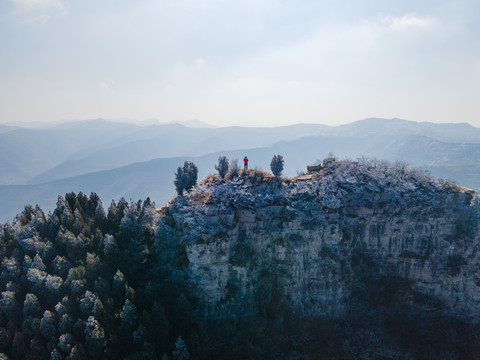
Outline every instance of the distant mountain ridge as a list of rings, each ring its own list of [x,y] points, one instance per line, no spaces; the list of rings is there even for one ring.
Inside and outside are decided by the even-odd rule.
[[[423,135],[440,141],[451,142],[467,142],[480,143],[480,128],[477,128],[467,123],[444,123],[416,122],[398,119],[391,119],[367,118],[369,119],[360,120],[352,123],[330,128],[325,134],[328,135],[347,136],[376,134],[381,135],[393,135],[397,136],[416,135]]]
[[[294,125],[286,127],[270,128],[243,128],[237,127],[215,128],[192,128],[177,124],[169,124],[158,126],[151,126],[139,130],[126,141],[125,138],[120,138],[114,143],[109,143],[105,147],[94,152],[90,152],[83,159],[79,159],[79,153],[75,153],[75,158],[67,160],[30,179],[27,183],[32,184],[45,182],[96,171],[106,170],[138,162],[151,160],[157,158],[163,158],[183,156],[199,156],[223,150],[227,151],[231,150],[252,148],[269,146],[280,140],[294,140],[310,134],[320,134],[326,127],[322,125]]]
[[[214,128],[193,128],[176,123],[143,126],[125,123],[117,123],[101,119],[50,124],[41,128],[16,128],[8,127],[9,131],[0,131],[0,168],[4,170],[0,175],[0,184],[32,184],[46,182],[96,171],[107,170],[137,162],[160,158],[183,156],[199,156],[219,151],[263,147],[272,145],[276,142],[294,140],[305,136],[318,135],[341,137],[358,137],[371,135],[392,136],[423,135],[439,141],[480,143],[480,129],[467,124],[445,124],[419,123],[396,119],[391,120],[371,118],[336,127],[314,124],[301,124],[271,128],[252,128],[236,127]]]
[[[251,160],[251,167],[257,167],[269,171],[271,158],[275,154],[283,154],[285,161],[284,175],[291,176],[306,170],[306,166],[332,152],[338,157],[355,159],[362,156],[404,161],[427,170],[435,177],[451,179],[464,186],[476,189],[480,187],[480,130],[467,124],[443,124],[421,123],[395,119],[389,120],[371,118],[336,127],[312,124],[302,124],[272,128],[249,128],[237,127],[215,128],[189,128],[179,124],[140,126],[113,123],[104,120],[66,123],[47,129],[14,129],[0,134],[0,180],[5,184],[17,184],[12,186],[0,185],[0,222],[10,219],[27,203],[39,203],[46,211],[54,207],[56,195],[71,191],[96,192],[105,200],[122,197],[136,199],[150,197],[160,205],[174,196],[173,179],[176,168],[186,160],[193,160],[199,168],[199,178],[215,171],[214,167],[220,155],[240,159],[247,154]]]

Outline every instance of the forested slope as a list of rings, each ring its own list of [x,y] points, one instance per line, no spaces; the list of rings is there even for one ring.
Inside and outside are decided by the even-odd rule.
[[[111,203],[106,214],[100,200],[94,193],[90,197],[69,193],[64,200],[60,196],[56,208],[51,216],[46,216],[41,209],[28,206],[16,218],[13,225],[3,225],[0,235],[0,256],[2,260],[0,282],[0,351],[14,359],[62,359],[66,357],[74,359],[90,358],[121,359],[132,354],[140,358],[154,358],[172,350],[179,335],[185,331],[191,318],[190,306],[178,286],[171,288],[165,278],[172,278],[172,273],[163,268],[166,263],[174,264],[177,259],[168,259],[168,251],[159,252],[161,247],[155,245],[155,207],[149,200],[129,203],[122,199],[117,204]]]

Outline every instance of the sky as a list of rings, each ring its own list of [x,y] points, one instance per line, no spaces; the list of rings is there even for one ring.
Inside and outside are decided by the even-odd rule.
[[[182,121],[197,119],[213,125],[273,126],[300,123],[342,124],[369,117],[400,118],[415,121],[448,122],[467,122],[480,128],[480,0],[304,0],[300,1],[266,0],[135,0],[0,0],[0,123],[16,121],[49,121],[98,118],[143,120],[154,118],[163,121]]]

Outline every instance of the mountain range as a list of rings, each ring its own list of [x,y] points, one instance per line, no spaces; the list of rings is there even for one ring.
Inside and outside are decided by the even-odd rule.
[[[176,167],[191,159],[199,168],[199,179],[215,171],[214,167],[220,155],[238,159],[249,156],[251,167],[268,170],[273,154],[282,154],[285,160],[284,175],[291,177],[306,170],[306,166],[321,159],[331,152],[340,158],[375,157],[392,161],[400,160],[429,171],[434,177],[450,179],[461,185],[475,189],[480,187],[480,129],[464,123],[450,124],[419,123],[405,120],[371,118],[340,126],[329,126],[317,124],[301,124],[271,128],[261,127],[206,127],[194,122],[188,126],[179,123],[138,125],[101,119],[50,124],[42,127],[26,127],[21,124],[0,125],[0,222],[8,221],[27,204],[39,204],[44,210],[52,210],[58,196],[72,191],[95,192],[105,201],[122,197],[135,200],[149,196],[161,206],[175,195],[173,180]]]

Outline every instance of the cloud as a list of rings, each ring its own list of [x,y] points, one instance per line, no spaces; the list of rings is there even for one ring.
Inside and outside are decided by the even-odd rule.
[[[114,90],[115,85],[115,81],[105,81],[105,80],[97,83],[98,88],[104,92],[111,92],[113,88]]]
[[[62,0],[10,0],[11,3],[14,4],[17,8],[25,10],[32,10],[42,8],[62,8],[64,7],[61,1]]]
[[[62,15],[66,13],[66,8],[62,2],[62,0],[9,0],[12,5],[13,5],[14,13],[21,19],[23,23],[30,24],[44,23],[48,21],[52,16]]]
[[[202,68],[206,65],[204,59],[200,58],[198,58],[195,62],[195,67],[198,68]]]
[[[108,85],[105,81],[102,81],[98,83],[98,87],[102,90],[105,91],[109,91],[110,89]]]
[[[406,14],[401,17],[385,16],[379,16],[379,19],[382,25],[395,29],[399,30],[415,28],[425,28],[430,26],[434,23],[434,19],[425,17],[425,18],[420,17],[413,13],[409,13],[411,14]]]

